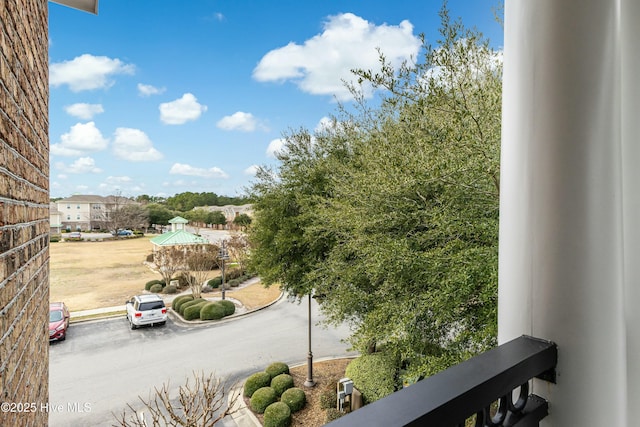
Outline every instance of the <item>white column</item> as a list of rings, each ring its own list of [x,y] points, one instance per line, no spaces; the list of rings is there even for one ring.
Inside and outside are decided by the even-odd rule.
[[[638,382],[640,361],[635,328],[640,328],[636,307],[640,306],[640,232],[629,233],[640,217],[640,208],[633,188],[640,188],[640,174],[635,163],[640,160],[640,148],[626,140],[639,134],[638,90],[631,96],[625,84],[640,85],[640,72],[628,73],[625,52],[640,54],[633,37],[638,19],[621,18],[620,10],[626,0],[595,1],[569,0],[507,0],[505,7],[505,54],[503,104],[499,279],[499,341],[503,342],[525,333],[557,342],[559,351],[557,386],[535,381],[534,392],[550,400],[550,415],[542,424],[549,426],[628,426],[627,409],[640,407],[637,395],[626,382],[628,376]]]
[[[621,6],[621,69],[622,142],[623,196],[624,279],[624,309],[626,329],[627,389],[627,426],[639,425],[638,408],[640,408],[640,196],[640,26],[640,3],[636,0],[624,0]]]

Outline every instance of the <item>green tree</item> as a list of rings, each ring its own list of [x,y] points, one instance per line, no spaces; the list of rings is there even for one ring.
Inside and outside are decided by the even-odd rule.
[[[219,211],[213,211],[208,213],[207,218],[206,220],[207,224],[220,225],[224,225],[227,221],[225,216],[223,212]]]
[[[175,213],[170,210],[165,206],[160,204],[155,203],[151,203],[144,206],[148,214],[150,224],[167,225],[169,220],[176,216]]]
[[[380,71],[356,70],[361,81],[383,90],[380,98],[370,102],[358,86],[351,87],[356,102],[351,110],[342,107],[332,125],[311,135],[303,129],[286,135],[278,170],[261,169],[251,190],[255,219],[248,233],[252,244],[250,266],[261,275],[265,284],[280,283],[296,296],[312,292],[321,298],[321,308],[331,322],[349,321],[355,329],[350,342],[363,353],[381,344],[403,362],[408,377],[431,374],[495,344],[496,328],[500,118],[502,69],[499,57],[477,32],[465,29],[459,21],[452,22],[443,7],[441,37],[435,49],[425,44],[422,61],[393,69],[382,54]]]
[[[244,214],[240,214],[234,218],[233,223],[238,226],[242,228],[243,230],[245,229],[251,224],[252,220],[250,216],[249,215],[242,213]]]

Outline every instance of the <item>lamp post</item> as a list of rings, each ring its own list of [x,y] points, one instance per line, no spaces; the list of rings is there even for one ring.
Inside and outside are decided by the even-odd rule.
[[[308,345],[307,368],[307,377],[304,383],[304,387],[311,387],[315,386],[315,382],[313,379],[313,356],[311,346],[311,291],[308,296]]]
[[[229,261],[229,256],[227,252],[226,244],[226,240],[222,240],[222,245],[219,251],[218,258],[218,259],[222,261],[221,268],[222,282],[221,280],[222,294],[222,300],[225,300],[225,263],[228,259]]]

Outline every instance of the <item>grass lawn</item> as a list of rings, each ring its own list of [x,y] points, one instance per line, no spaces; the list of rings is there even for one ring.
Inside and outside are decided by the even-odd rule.
[[[160,275],[149,268],[144,263],[148,254],[153,251],[149,236],[140,238],[126,239],[98,242],[55,242],[50,244],[50,301],[64,301],[71,311],[123,305],[126,300],[144,290],[145,283],[154,279],[161,279]],[[243,302],[248,309],[256,308],[276,299],[280,293],[276,286],[266,289],[260,283],[238,290],[227,291],[228,295]],[[210,278],[220,274],[217,269],[211,272]]]

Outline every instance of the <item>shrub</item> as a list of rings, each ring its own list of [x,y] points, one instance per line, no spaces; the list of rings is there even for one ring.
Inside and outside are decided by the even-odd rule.
[[[154,262],[154,254],[152,253],[147,255],[146,260],[147,262],[152,263]]]
[[[61,238],[59,235],[50,235],[50,242],[59,242]]]
[[[282,393],[280,401],[286,404],[290,408],[291,412],[296,412],[300,410],[305,406],[306,400],[306,395],[302,389],[293,387],[288,389]]]
[[[206,301],[204,301],[188,306],[185,310],[184,308],[183,315],[184,319],[189,321],[192,320],[199,319],[201,310],[207,303]]]
[[[239,286],[241,282],[240,280],[236,278],[237,279],[232,279],[228,281],[228,285],[231,287],[237,287]]]
[[[148,281],[145,285],[145,289],[146,291],[150,291],[152,286],[158,284],[162,285],[161,286],[161,288],[164,284],[164,282],[158,279]]]
[[[151,286],[149,290],[152,293],[158,293],[162,292],[163,288],[164,287],[160,284],[155,284]]]
[[[321,409],[336,408],[337,404],[337,394],[335,390],[330,390],[328,389],[321,392],[319,396],[319,401]]]
[[[200,320],[219,320],[225,316],[225,311],[223,306],[217,302],[209,302],[203,306],[200,312]]]
[[[182,304],[189,301],[193,300],[193,296],[191,295],[182,295],[175,298],[172,303],[172,309],[177,312],[179,312],[179,310]]]
[[[328,423],[337,419],[346,414],[340,411],[336,408],[330,408],[325,411],[326,417],[325,422]]]
[[[268,406],[277,401],[277,397],[276,393],[274,389],[270,387],[262,387],[254,392],[250,400],[250,406],[253,411],[257,413],[262,414]]]
[[[272,379],[281,374],[289,374],[289,366],[282,362],[275,362],[271,364],[264,370],[271,376]]]
[[[190,275],[186,273],[182,272],[184,273],[181,273],[172,280],[178,280],[178,287],[181,288],[187,287],[189,286],[189,282],[188,278]]]
[[[362,393],[363,403],[367,404],[393,393],[397,388],[397,364],[395,358],[384,353],[364,354],[350,362],[345,371],[345,376],[352,379],[356,388]]]
[[[294,387],[293,377],[288,374],[280,374],[272,379],[270,385],[276,392],[277,396],[281,396],[283,392],[290,388]]]
[[[222,300],[217,302],[223,307],[224,311],[224,316],[229,316],[235,313],[236,308],[234,303],[228,300]]]
[[[255,391],[261,388],[269,386],[271,378],[266,372],[257,372],[248,377],[244,385],[244,391],[243,393],[245,397],[252,397]]]
[[[221,277],[216,277],[212,279],[210,279],[207,283],[207,285],[214,289],[218,288],[221,284],[222,280],[221,281]]]
[[[169,285],[165,287],[164,286],[163,292],[166,294],[173,294],[177,293],[177,288],[173,285]]]
[[[178,311],[180,315],[184,316],[184,311],[190,306],[191,306],[207,300],[201,299],[203,298],[200,298],[196,299],[192,299],[191,301],[187,301],[180,305]]]
[[[264,418],[263,427],[287,427],[291,425],[292,420],[291,411],[288,405],[282,402],[275,402],[270,405],[265,409],[264,414]]]

